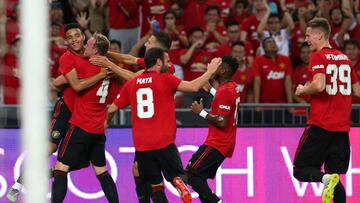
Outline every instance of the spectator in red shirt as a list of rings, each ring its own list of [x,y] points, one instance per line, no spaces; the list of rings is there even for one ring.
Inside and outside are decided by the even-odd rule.
[[[299,1],[294,5],[299,9],[295,10],[295,16],[294,21],[296,21],[295,26],[292,32],[290,43],[291,50],[290,54],[294,65],[295,64],[301,63],[300,60],[300,50],[302,46],[305,41],[305,34],[306,24],[312,17],[311,9],[313,8],[313,4],[306,0],[305,1],[301,1],[301,4]]]
[[[226,43],[228,40],[226,36],[226,31],[221,18],[221,12],[219,7],[215,5],[214,5],[207,7],[205,13],[205,23],[203,26],[204,33],[205,37],[205,47],[208,51],[213,52],[215,52],[222,43]]]
[[[175,2],[170,6],[170,10],[174,12],[176,16],[176,25],[182,29],[186,30],[185,25],[185,21],[186,17],[184,16],[184,12],[183,8],[184,9],[180,4],[179,2]]]
[[[278,48],[278,53],[282,55],[289,56],[290,53],[289,48],[290,38],[292,31],[294,27],[294,23],[290,15],[285,6],[285,1],[283,0],[279,2],[281,2],[281,8],[283,11],[283,18],[277,13],[272,13],[268,5],[269,4],[265,4],[267,9],[266,15],[262,19],[259,24],[257,30],[259,37],[261,40],[267,37],[272,37],[275,41]],[[285,24],[285,27],[282,27],[282,20]],[[263,54],[265,50],[261,49],[261,54]],[[264,29],[267,28],[267,30]]]
[[[226,43],[221,44],[217,51],[215,52],[215,56],[220,57],[231,54],[231,48],[233,43],[240,41],[240,28],[239,24],[235,21],[230,21],[226,23],[226,36],[228,37],[229,41]],[[243,42],[245,47],[246,54],[246,58],[247,62],[251,65],[253,61],[253,51],[249,42]]]
[[[208,63],[209,63],[213,56],[211,53],[201,48],[203,47],[204,41],[204,36],[203,31],[199,28],[195,28],[189,31],[189,41],[191,45],[189,49],[183,49],[179,51],[179,61],[183,68],[184,72],[184,80],[192,80],[196,78],[201,76],[202,74],[206,72],[206,68]],[[184,96],[184,101],[185,107],[189,107],[193,101],[202,98],[204,99],[204,103],[206,107],[210,107],[211,100],[212,96],[208,94],[204,91],[196,93],[189,93]]]
[[[354,39],[350,40],[346,40],[344,43],[343,52],[348,56],[349,60],[351,60],[353,68],[353,72],[354,70],[358,78],[360,78],[360,70],[359,51],[360,47],[358,42]],[[353,103],[360,103],[360,98],[356,97],[353,97]]]
[[[302,47],[301,48],[300,55],[301,63],[294,69],[293,74],[293,90],[295,90],[295,89],[299,84],[304,85],[309,81],[309,74],[308,69],[310,57],[310,49],[307,43],[303,43]],[[309,96],[305,96],[299,97],[294,94],[293,97],[295,102],[300,103],[305,103],[309,102],[310,98]]]
[[[232,80],[238,84],[237,89],[238,90],[240,94],[240,98],[242,103],[249,102],[253,102],[253,93],[252,89],[253,79],[253,72],[246,60],[246,51],[244,43],[243,43],[239,41],[232,44],[232,49],[231,54],[237,61],[239,65],[237,70],[234,75],[233,74]]]
[[[19,10],[18,3],[15,3],[12,9],[12,15],[8,17],[6,24],[6,40],[7,44],[10,44],[20,32],[19,31],[19,27],[18,20],[20,16],[19,15]]]
[[[158,21],[160,25],[160,27],[163,27],[163,15],[170,7],[173,1],[174,0],[137,0],[141,5],[142,18],[141,31],[141,37],[142,37],[149,31],[150,27],[149,23],[147,23],[149,19],[153,19]],[[130,0],[128,1],[133,1],[134,3],[134,0]]]
[[[331,27],[330,44],[334,47],[338,48],[342,47],[343,43],[343,41],[349,39],[350,37],[349,31],[352,20],[350,16],[346,15],[342,9],[340,8],[334,8],[330,10],[330,19]]]
[[[240,27],[241,27],[241,36],[240,40],[244,42],[249,41],[255,54],[260,44],[258,37],[258,35],[256,31],[261,19],[264,17],[267,11],[265,4],[266,4],[266,0],[254,0],[254,9],[255,9],[253,13],[250,17],[243,21]]]
[[[122,53],[129,53],[131,49],[136,43],[138,41],[139,25],[139,5],[133,0],[109,0],[108,5],[109,3],[109,24],[110,28],[109,33],[109,39],[114,39],[120,41],[122,44]],[[142,24],[148,24],[146,19]]]
[[[172,42],[172,44],[170,50],[170,57],[173,58],[173,54],[177,54],[176,53],[179,49],[184,48],[189,46],[189,42],[185,32],[182,28],[177,26],[176,21],[176,13],[171,10],[167,10],[169,11],[166,11],[163,17],[164,17],[164,25],[163,32],[167,33],[171,38]]]
[[[4,91],[3,89],[4,99],[4,104],[18,104],[19,102],[18,98],[19,98],[20,83],[20,79],[19,58],[19,49],[20,44],[19,37],[17,37],[11,42],[9,51],[6,53],[3,59],[4,63],[4,70],[3,83]]]
[[[249,12],[247,11],[248,7],[248,3],[247,0],[236,0],[236,1],[231,9],[231,11],[227,20],[228,21],[234,21],[238,22],[239,25],[250,16]]]
[[[254,99],[255,103],[292,103],[292,83],[291,79],[292,71],[292,67],[290,59],[288,57],[278,54],[278,48],[273,38],[269,37],[263,40],[263,47],[266,55],[257,56],[254,60],[253,66],[254,76]]]
[[[184,10],[184,14],[185,18],[184,19],[184,25],[187,31],[195,27],[200,27],[206,24],[204,19],[205,11],[208,6],[216,4],[214,0],[185,0]]]

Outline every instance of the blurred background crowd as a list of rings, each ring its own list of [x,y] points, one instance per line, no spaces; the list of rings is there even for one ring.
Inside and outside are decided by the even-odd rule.
[[[314,17],[319,16],[327,18],[331,24],[332,28],[330,41],[332,46],[344,51],[353,63],[354,69],[360,77],[360,65],[358,61],[360,33],[360,4],[359,0],[203,0],[51,0],[49,4],[49,15],[50,19],[49,32],[49,86],[53,78],[57,78],[58,59],[66,49],[66,44],[64,38],[64,28],[67,23],[78,22],[88,35],[95,32],[105,34],[111,41],[111,50],[141,57],[144,53],[144,48],[139,49],[153,32],[167,32],[173,39],[169,57],[176,68],[175,74],[182,79],[191,80],[199,76],[205,72],[207,63],[214,57],[220,57],[226,55],[233,55],[239,62],[239,68],[233,78],[242,94],[242,102],[253,103],[306,103],[309,98],[298,98],[293,94],[294,88],[299,84],[304,84],[308,79],[307,67],[309,63],[310,50],[305,41],[305,33],[306,23]],[[19,77],[21,71],[19,67],[19,43],[21,39],[19,28],[19,5],[17,0],[5,0],[0,2],[0,75],[0,102],[7,105],[18,104],[19,88],[21,84]],[[202,97],[208,108],[212,97],[203,91],[195,94],[176,94],[176,106],[180,108],[189,107],[192,100]],[[49,103],[53,104],[60,95],[50,88]],[[132,71],[137,71],[139,67],[131,67]],[[155,19],[158,23],[154,24]]]

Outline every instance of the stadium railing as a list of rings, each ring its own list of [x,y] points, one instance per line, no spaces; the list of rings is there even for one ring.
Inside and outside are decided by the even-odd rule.
[[[237,125],[240,127],[302,127],[306,125],[307,116],[309,112],[309,104],[264,104],[244,103],[239,107],[238,121]],[[16,105],[0,105],[0,128],[18,128],[20,125],[20,108]],[[186,108],[184,109],[176,109],[176,118],[178,127],[206,127],[207,125],[204,119],[192,113],[190,109]],[[116,128],[131,127],[131,112],[129,108],[121,110],[115,115],[111,126]],[[360,127],[360,104],[356,104],[352,105],[351,122],[352,127]],[[49,107],[49,111],[51,112],[52,107]],[[340,105],[338,108],[342,108]]]

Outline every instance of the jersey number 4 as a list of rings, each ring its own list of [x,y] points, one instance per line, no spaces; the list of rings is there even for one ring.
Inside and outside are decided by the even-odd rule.
[[[136,91],[137,104],[137,116],[142,119],[149,118],[151,118],[154,114],[154,101],[153,92],[151,88],[141,88]]]
[[[343,64],[338,67],[337,66],[333,64],[329,64],[326,68],[326,74],[328,74],[331,76],[330,80],[331,84],[327,84],[326,87],[326,92],[330,95],[336,95],[338,91],[343,95],[350,95],[351,93],[351,69],[349,65],[345,64]],[[342,84],[338,84],[338,78],[339,80]]]
[[[109,80],[104,80],[101,85],[97,91],[96,96],[100,96],[99,103],[104,104],[106,100],[106,98],[108,94],[108,90],[110,82]]]

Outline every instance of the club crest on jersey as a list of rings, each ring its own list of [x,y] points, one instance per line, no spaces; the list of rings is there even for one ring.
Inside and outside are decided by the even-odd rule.
[[[246,81],[247,78],[246,75],[243,75],[240,77],[241,81]]]
[[[284,63],[280,63],[279,66],[282,70],[283,69],[285,68],[285,64]]]
[[[209,58],[207,56],[203,56],[202,59],[203,62],[206,63],[208,62]]]
[[[60,132],[56,130],[52,131],[52,135],[51,133],[52,138],[57,139],[59,138],[60,134]]]

